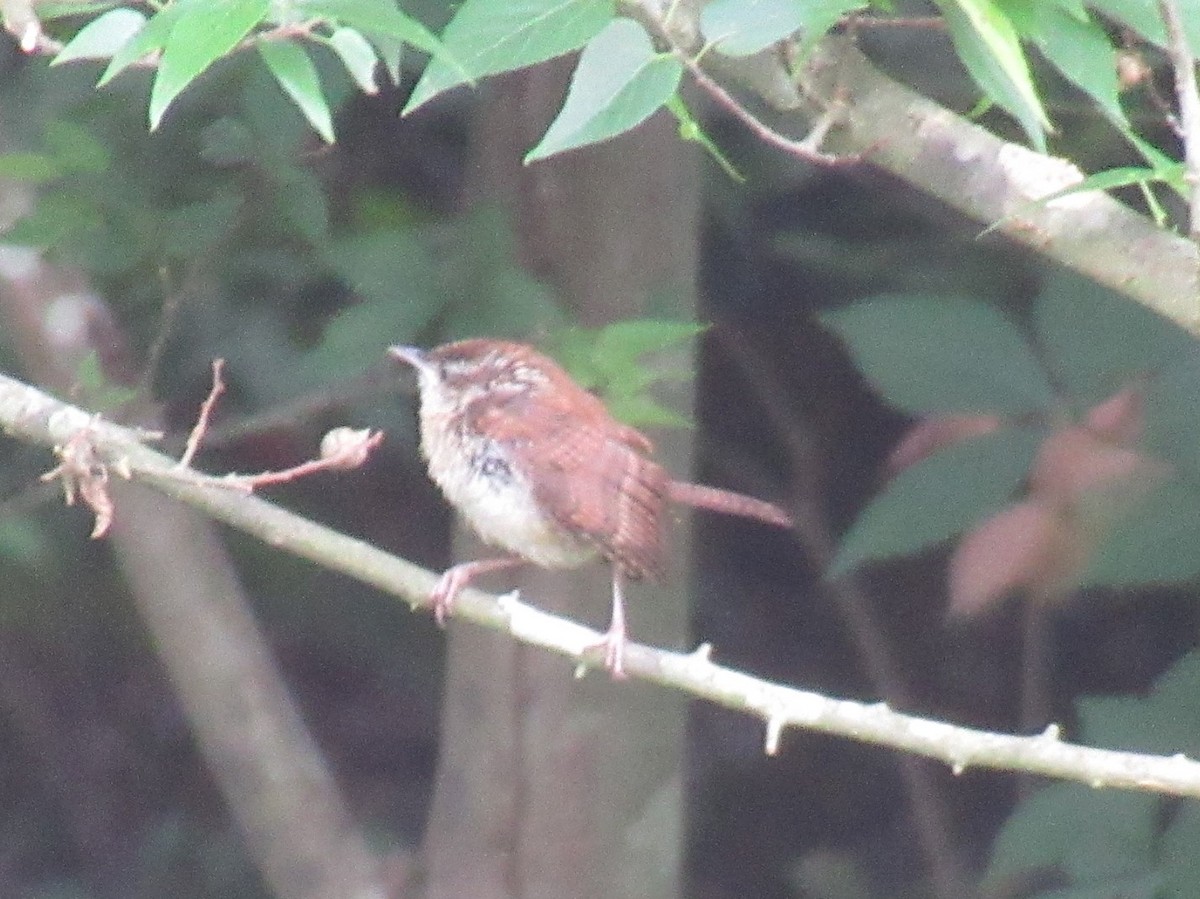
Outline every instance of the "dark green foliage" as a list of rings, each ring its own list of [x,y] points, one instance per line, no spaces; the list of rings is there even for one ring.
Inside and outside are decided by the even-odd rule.
[[[913,415],[938,414],[982,414],[1021,415],[1049,408],[1054,398],[1052,388],[1029,345],[1014,325],[994,308],[970,299],[912,296],[884,296],[821,316],[824,323],[838,332],[848,344],[859,367],[885,399],[899,409]]]
[[[1196,863],[1195,839],[1200,838],[1200,807],[1192,800],[1173,800],[1150,794],[1109,791],[1070,784],[1051,784],[1018,806],[995,842],[984,885],[996,888],[1008,879],[1041,868],[1063,884],[1062,888],[1037,892],[1030,899],[1064,899],[1068,897],[1145,897],[1151,899],[1197,895],[1200,890],[1200,868]],[[1193,652],[1166,674],[1147,698],[1091,698],[1079,702],[1080,740],[1088,745],[1161,754],[1183,753],[1193,758],[1200,749],[1200,655]]]
[[[914,552],[947,539],[1002,507],[1012,496],[1025,476],[1045,432],[1041,429],[1009,427],[987,435],[959,442],[902,471],[861,515],[843,541],[827,575],[835,577],[872,558]]]
[[[1051,277],[1031,309],[1031,341],[993,307],[970,300],[915,296],[882,297],[826,314],[821,319],[842,336],[861,370],[888,402],[916,417],[996,414],[1014,423],[1037,422],[1043,430],[1008,431],[944,448],[896,477],[861,515],[844,540],[832,573],[840,573],[865,560],[916,551],[959,533],[982,521],[1015,494],[1034,456],[1039,438],[1127,387],[1145,395],[1144,446],[1170,468],[1172,480],[1126,507],[1109,525],[1082,581],[1088,584],[1136,584],[1187,580],[1200,572],[1200,480],[1196,479],[1200,433],[1200,358],[1194,338],[1162,317],[1074,277]]]

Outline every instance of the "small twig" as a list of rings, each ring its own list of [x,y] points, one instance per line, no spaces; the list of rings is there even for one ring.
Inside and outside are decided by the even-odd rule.
[[[860,28],[909,28],[913,29],[945,31],[947,26],[944,17],[935,16],[890,17],[853,14],[847,18],[848,26]]]
[[[263,472],[253,475],[231,473],[219,478],[200,474],[199,479],[214,480],[224,486],[249,492],[261,487],[290,482],[320,471],[353,469],[364,465],[370,454],[383,440],[383,431],[357,430],[345,427],[331,429],[322,439],[319,457],[282,470]],[[226,387],[222,377],[224,360],[218,358],[212,362],[212,385],[208,395],[201,405],[197,420],[186,443],[185,450],[174,468],[179,471],[189,471],[196,453],[208,429],[214,406]]]
[[[213,359],[212,368],[212,384],[208,395],[201,405],[197,419],[188,438],[184,451],[177,464],[178,468],[185,469],[190,467],[208,428],[212,412],[217,401],[226,388],[222,376],[224,359]]]
[[[173,331],[181,305],[180,291],[171,288],[165,268],[160,270],[160,281],[163,287],[163,299],[157,331],[147,353],[146,359],[138,387],[138,393],[146,397],[151,395],[154,381],[168,341]]]
[[[224,359],[215,359],[212,364],[212,386],[200,409],[182,455],[166,476],[177,481],[194,485],[214,485],[248,494],[261,487],[290,482],[321,471],[346,470],[361,467],[383,440],[383,432],[343,427],[331,429],[322,440],[320,457],[282,470],[249,475],[232,473],[218,477],[193,470],[191,464],[209,427],[214,407],[226,387],[222,376]],[[54,449],[61,461],[54,469],[41,476],[42,481],[60,480],[66,504],[73,505],[78,495],[92,510],[96,518],[92,538],[101,537],[110,529],[113,516],[113,504],[107,488],[110,467],[128,479],[128,466],[123,457],[112,463],[107,462],[96,447],[95,436],[101,421],[97,415],[87,425],[77,428],[67,441]],[[144,436],[160,437],[159,433]]]
[[[1184,30],[1182,12],[1177,0],[1159,0],[1158,7],[1167,31],[1167,50],[1174,72],[1186,171],[1185,179],[1189,188],[1189,233],[1193,242],[1200,242],[1200,96],[1195,75],[1195,61]]]
[[[804,139],[791,138],[772,128],[754,114],[705,71],[699,62],[716,44],[707,44],[694,53],[677,41],[671,30],[668,18],[661,18],[645,2],[639,6],[641,13],[637,18],[660,43],[670,50],[688,71],[697,85],[720,106],[740,121],[765,143],[802,160],[828,167],[854,164],[861,161],[862,154],[840,155],[823,152],[820,147],[828,133],[845,113],[841,102],[821,103],[825,111]]]
[[[823,152],[819,148],[830,130],[841,118],[842,110],[839,104],[829,105],[805,138],[799,140],[785,136],[772,128],[752,113],[721,85],[705,72],[701,66],[677,47],[675,51],[699,87],[703,90],[720,106],[740,121],[765,143],[805,161],[826,166],[842,166],[860,162],[864,154],[840,155]]]
[[[256,434],[292,428],[301,423],[310,422],[330,412],[385,391],[397,391],[394,366],[379,363],[359,376],[324,386],[317,390],[257,413],[222,421],[210,430],[204,443],[211,449],[231,445]]]
[[[46,34],[35,14],[27,19],[23,17],[18,21],[5,20],[5,29],[18,38],[22,51],[28,54],[57,55],[66,45]],[[325,22],[320,18],[312,18],[308,20],[284,23],[255,32],[240,41],[226,53],[227,56],[253,47],[258,41],[291,38],[311,38],[316,28]],[[161,51],[153,51],[130,63],[133,68],[156,68],[161,60]]]
[[[359,467],[365,463],[371,452],[379,446],[384,437],[383,431],[357,430],[343,427],[334,429],[327,433],[321,442],[321,458],[306,461],[286,469],[264,472],[254,475],[229,474],[219,479],[224,485],[253,490],[260,487],[290,482],[317,472],[331,470],[345,470]]]

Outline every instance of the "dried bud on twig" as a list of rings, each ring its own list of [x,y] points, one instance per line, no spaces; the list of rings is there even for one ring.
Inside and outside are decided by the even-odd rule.
[[[114,506],[108,491],[109,467],[101,457],[95,445],[95,419],[93,422],[72,435],[65,444],[55,447],[54,451],[61,461],[59,465],[39,478],[44,482],[60,479],[64,493],[64,500],[67,505],[74,505],[77,495],[95,514],[95,523],[90,535],[93,540],[102,537],[109,529],[113,520]],[[115,469],[125,477],[129,478],[128,469],[116,464]]]

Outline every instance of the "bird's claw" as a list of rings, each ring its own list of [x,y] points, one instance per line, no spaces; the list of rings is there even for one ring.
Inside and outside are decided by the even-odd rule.
[[[465,585],[465,580],[462,575],[462,571],[457,566],[449,569],[440,577],[431,594],[430,600],[435,620],[439,627],[444,628],[448,618],[452,614],[455,600]]]

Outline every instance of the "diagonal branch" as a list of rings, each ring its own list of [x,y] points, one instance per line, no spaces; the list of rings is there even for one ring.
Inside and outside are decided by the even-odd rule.
[[[1008,142],[883,73],[858,49],[851,35],[826,35],[793,74],[781,54],[760,53],[749,57],[723,56],[718,48],[703,54],[704,71],[720,79],[722,106],[732,101],[741,108],[734,113],[761,138],[792,155],[802,155],[788,138],[764,136],[760,120],[728,93],[733,84],[782,116],[797,116],[801,106],[824,123],[836,111],[834,124],[821,148],[820,161],[861,157],[867,162],[894,175],[1005,236],[1151,308],[1200,336],[1200,253],[1196,244],[1157,227],[1153,222],[1098,190],[1068,194],[1044,203],[1042,199],[1080,184],[1085,176],[1073,163]],[[626,0],[624,8],[678,52],[694,56],[702,52],[698,4],[673,4],[669,22],[650,0]],[[1194,85],[1191,66],[1185,73]]]
[[[1082,183],[1084,174],[1073,164],[1001,139],[881,73],[844,37],[831,37],[822,41],[805,68],[806,91],[828,103],[842,98],[845,110],[841,125],[830,137],[830,150],[865,153],[868,161],[981,222],[994,223],[996,231],[1148,306],[1194,333],[1200,335],[1200,264],[1200,253],[1192,242],[1155,227],[1154,223],[1100,191],[1076,192],[1045,203],[1042,198]]]
[[[971,767],[1021,771],[1108,787],[1200,797],[1200,763],[1179,754],[1168,757],[1091,748],[1062,742],[1056,725],[1037,736],[1025,737],[988,732],[895,712],[883,704],[855,703],[777,684],[711,663],[707,645],[690,655],[631,644],[625,666],[630,676],[667,686],[761,718],[766,724],[766,752],[776,752],[786,727],[810,729],[909,752],[946,762],[957,774]],[[283,549],[377,587],[418,607],[426,606],[437,576],[368,544],[305,519],[257,497],[226,489],[218,479],[180,478],[174,460],[140,444],[135,431],[96,420],[94,416],[9,377],[0,374],[0,428],[24,440],[48,446],[62,444],[81,429],[90,427],[99,453],[111,464],[125,466],[137,480]],[[525,604],[513,596],[498,598],[470,589],[460,596],[455,615],[564,656],[581,665],[599,665],[594,649],[600,635],[596,631]]]

